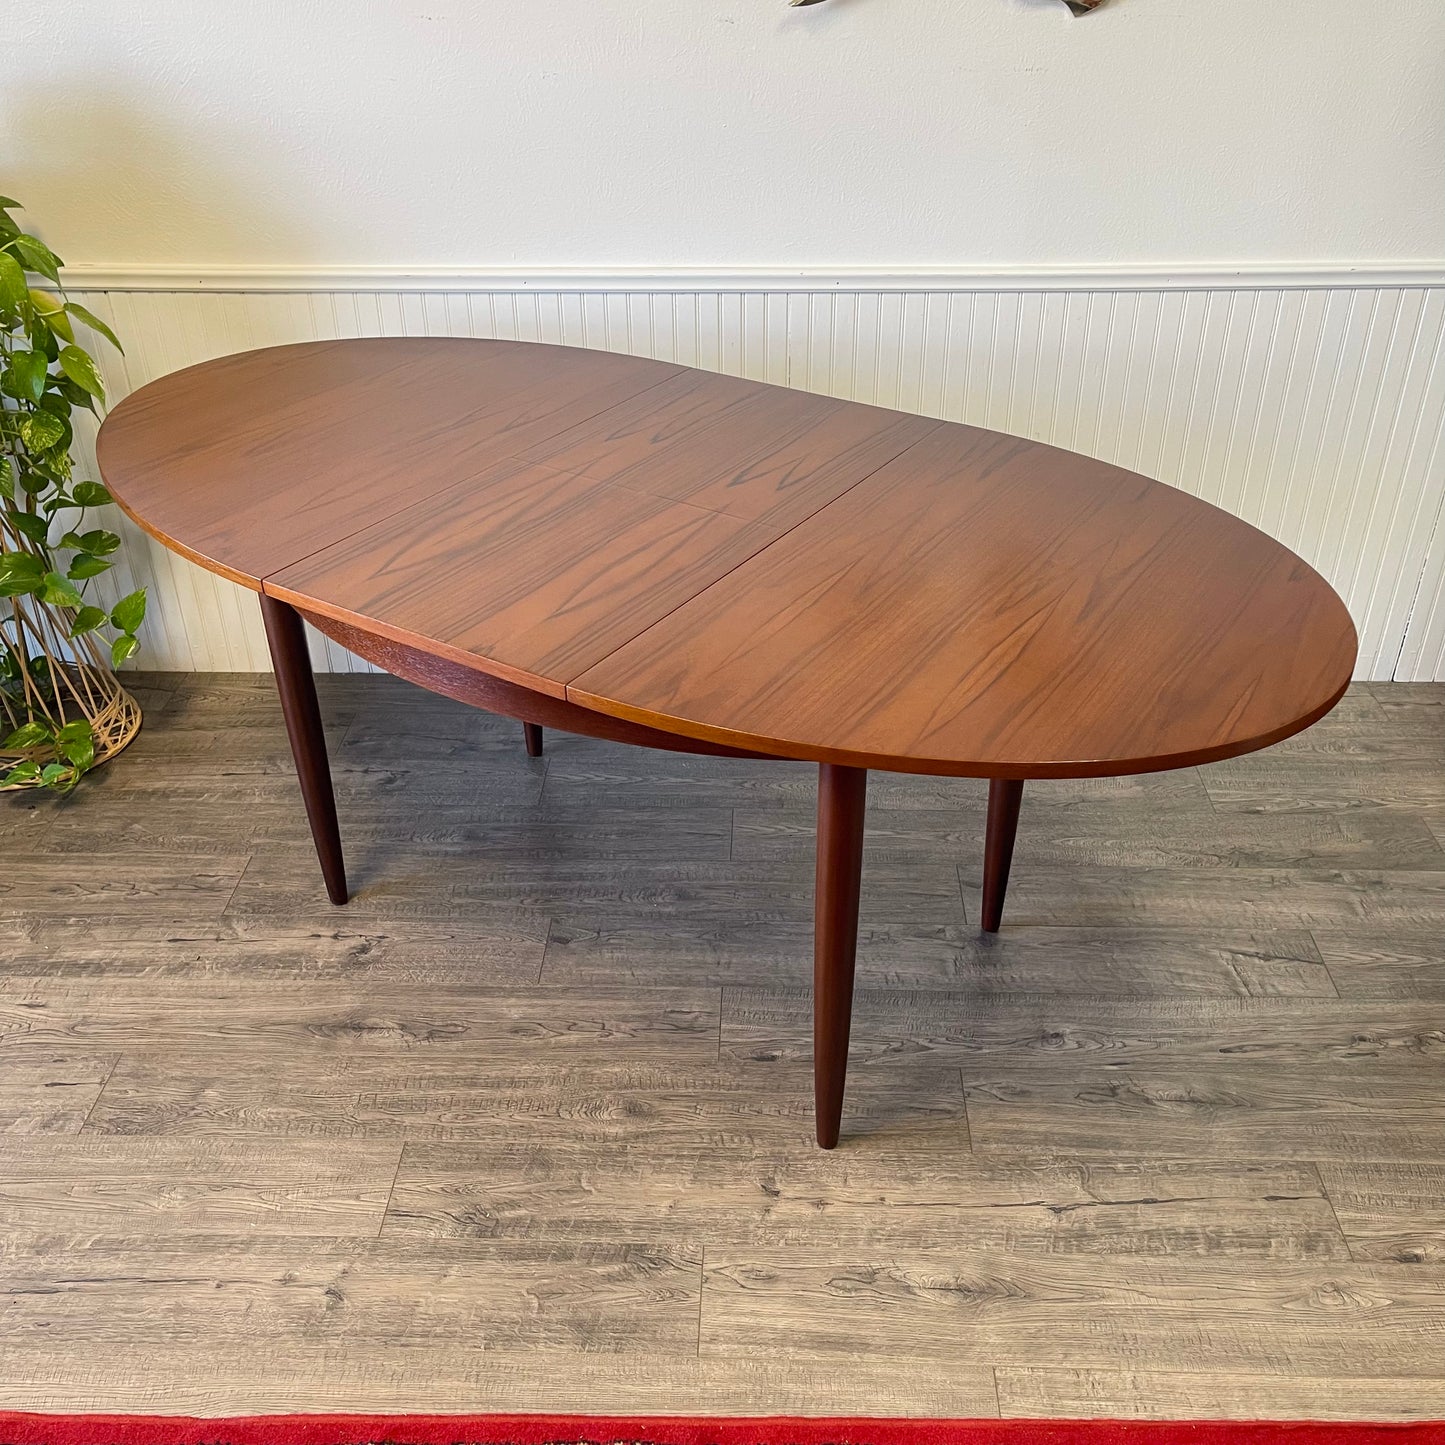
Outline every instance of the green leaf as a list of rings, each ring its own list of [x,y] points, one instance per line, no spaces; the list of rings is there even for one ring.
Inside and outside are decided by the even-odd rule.
[[[5,375],[3,389],[11,395],[23,401],[38,402],[44,393],[46,376],[49,364],[43,353],[31,350],[13,353]]]
[[[89,481],[84,481],[75,485],[72,491],[73,498],[76,504],[82,507],[99,506],[109,504],[113,499],[104,485]]]
[[[18,511],[9,511],[7,515],[9,523],[31,541],[44,545],[47,539],[49,528],[48,518],[33,513]]]
[[[12,198],[5,196],[0,196],[0,209],[23,209],[22,203]]]
[[[23,233],[18,233],[13,239],[14,247],[24,265],[58,285],[60,261],[58,257],[36,237]]]
[[[30,338],[32,346],[46,357],[47,366],[57,361],[60,348],[60,344],[54,332],[37,317],[26,328],[26,335]]]
[[[95,744],[91,727],[87,721],[80,719],[64,725],[56,734],[56,744],[60,753],[80,771],[88,769],[94,762]]]
[[[70,638],[75,638],[93,630],[107,621],[107,615],[104,609],[93,605],[87,605],[79,609],[69,634]]]
[[[82,742],[69,743],[62,746],[59,752],[77,769],[77,775],[89,769],[94,764],[95,754],[95,744],[93,738],[88,738]]]
[[[67,428],[65,423],[51,412],[44,410],[37,410],[24,417],[20,423],[20,436],[31,451],[45,451],[63,439]]]
[[[95,556],[108,556],[119,548],[121,540],[117,534],[101,529],[95,529],[80,535],[79,544],[81,549]]]
[[[55,735],[49,722],[34,720],[26,723],[8,735],[0,746],[8,750],[24,749],[52,741]]]
[[[124,661],[138,651],[140,645],[136,637],[128,634],[116,638],[113,642],[111,652],[112,666],[118,669]]]
[[[112,563],[82,553],[73,558],[67,570],[68,577],[73,581],[82,581],[99,575],[111,569]]]
[[[122,599],[111,609],[110,618],[112,625],[123,633],[132,634],[136,632],[144,619],[146,608],[146,590],[141,588]]]
[[[94,363],[87,353],[77,346],[72,345],[60,349],[58,361],[66,377],[89,394],[100,400],[104,400],[104,388]]]
[[[0,786],[12,786],[36,779],[39,773],[39,765],[33,761],[27,760],[19,763],[6,774],[0,782]]]
[[[119,351],[124,351],[114,331],[100,318],[79,303],[66,302],[66,310],[103,336]]]
[[[37,318],[51,331],[72,344],[75,339],[74,331],[68,316],[65,304],[59,296],[32,287],[29,291],[29,298]]]
[[[44,604],[79,608],[84,605],[83,598],[72,582],[58,572],[51,571],[44,574],[43,586],[40,592],[40,599]]]
[[[43,785],[52,787],[71,779],[72,769],[64,763],[52,762],[42,768],[40,774],[40,780]]]
[[[16,310],[26,298],[28,290],[24,270],[16,259],[8,252],[0,252],[0,307],[8,311]]]
[[[54,397],[53,393],[47,392],[38,405],[37,413],[52,418],[59,426],[59,436],[47,448],[51,455],[50,460],[54,462],[64,455],[68,461],[68,451],[73,440],[73,432],[68,419],[69,407],[62,400],[58,403],[65,408],[64,414],[57,412],[53,406],[46,408],[46,402]]]
[[[63,397],[73,406],[83,406],[94,412],[95,408],[93,398],[83,387],[79,386],[67,377],[63,376],[58,378],[51,378],[58,392]]]
[[[0,555],[0,596],[12,596],[28,594],[38,589],[44,580],[45,568],[41,559],[27,552],[12,552]]]

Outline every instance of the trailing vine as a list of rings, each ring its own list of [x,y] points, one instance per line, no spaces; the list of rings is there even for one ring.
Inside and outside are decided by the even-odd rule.
[[[0,779],[0,786],[31,785],[67,792],[96,761],[96,738],[84,711],[85,700],[77,683],[82,663],[119,666],[139,648],[136,633],[145,615],[146,590],[136,590],[107,609],[87,599],[88,586],[114,564],[107,559],[121,546],[118,534],[90,522],[91,511],[111,504],[110,492],[98,482],[72,479],[73,410],[103,405],[104,387],[92,357],[77,341],[74,322],[78,320],[118,349],[121,344],[104,321],[64,294],[58,257],[36,237],[21,230],[10,214],[20,203],[0,195],[0,715],[1,749],[23,755]],[[43,643],[33,615],[35,606],[51,609],[66,655],[56,656]],[[81,705],[64,707],[66,691]]]

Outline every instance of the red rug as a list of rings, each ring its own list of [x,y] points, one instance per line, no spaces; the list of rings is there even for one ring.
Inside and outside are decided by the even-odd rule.
[[[619,1417],[524,1415],[438,1416],[412,1415],[282,1415],[208,1419],[176,1416],[0,1414],[0,1445],[584,1445],[639,1442],[643,1445],[1445,1445],[1445,1423],[1388,1424],[1285,1422],[1190,1422],[878,1419],[765,1417],[761,1418]]]

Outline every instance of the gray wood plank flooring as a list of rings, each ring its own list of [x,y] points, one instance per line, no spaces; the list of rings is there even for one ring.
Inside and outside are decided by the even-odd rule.
[[[852,1065],[841,1148],[825,1155],[811,1145],[809,996],[813,769],[646,753],[549,733],[544,759],[527,759],[518,727],[379,676],[319,678],[355,901],[340,911],[325,902],[269,677],[140,675],[147,724],[134,746],[70,799],[0,796],[0,1408],[200,1411],[330,1409],[1422,1418],[1445,1413],[1445,685],[1359,685],[1317,729],[1255,757],[1158,776],[1029,786],[1005,929],[992,939],[977,933],[984,784],[882,775],[872,779]]]

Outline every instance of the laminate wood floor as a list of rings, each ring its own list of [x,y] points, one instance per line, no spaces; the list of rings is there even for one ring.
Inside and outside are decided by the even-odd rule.
[[[1445,1413],[1445,686],[1358,685],[1324,724],[1268,753],[1199,770],[1131,779],[1030,784],[1003,934],[977,932],[984,784],[874,775],[853,1056],[842,1147],[826,1155],[811,1144],[809,996],[813,769],[644,753],[549,732],[545,759],[526,758],[519,727],[377,676],[320,678],[355,901],[338,911],[324,900],[269,676],[141,677],[147,726],[131,749],[67,801],[9,794],[0,805],[0,1407],[67,1410],[367,1409],[1418,1418]]]

